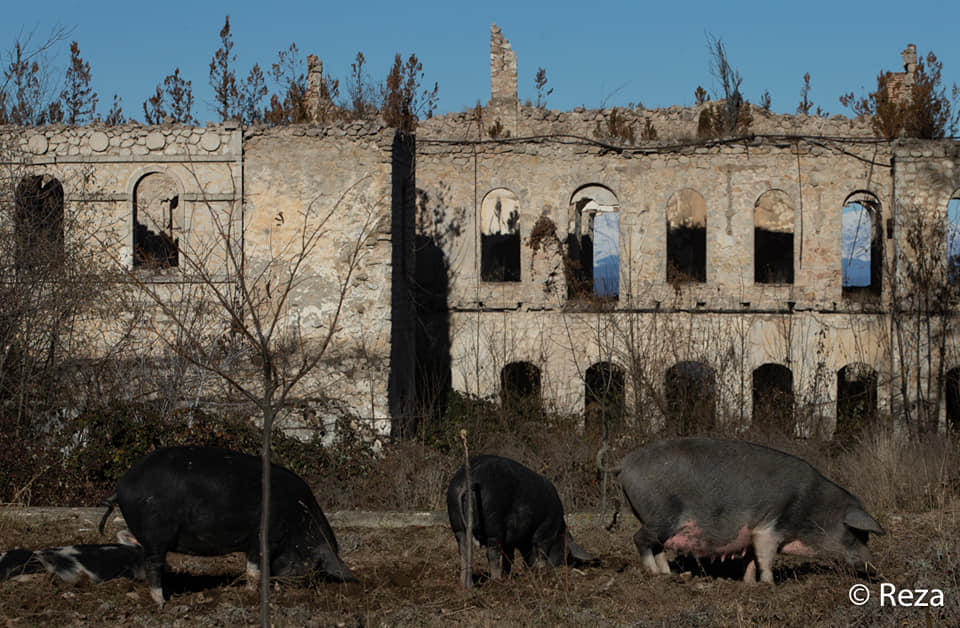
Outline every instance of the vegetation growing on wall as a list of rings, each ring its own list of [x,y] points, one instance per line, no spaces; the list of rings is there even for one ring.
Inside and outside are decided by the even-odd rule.
[[[876,136],[892,139],[903,136],[924,139],[938,139],[953,134],[956,130],[960,111],[954,111],[941,77],[942,64],[931,50],[926,57],[917,59],[914,84],[903,85],[903,74],[882,71],[877,77],[877,86],[875,90],[858,98],[852,91],[840,97],[840,102],[855,114],[869,116]],[[954,85],[953,94],[956,99],[958,86]]]

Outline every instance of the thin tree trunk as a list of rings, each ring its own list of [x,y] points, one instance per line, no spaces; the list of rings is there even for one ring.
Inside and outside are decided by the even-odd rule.
[[[271,468],[270,455],[272,431],[272,426],[275,412],[268,392],[262,411],[264,420],[261,459],[262,468],[261,481],[260,555],[261,580],[260,585],[260,608],[261,627],[270,628],[270,588],[269,521],[271,490]]]

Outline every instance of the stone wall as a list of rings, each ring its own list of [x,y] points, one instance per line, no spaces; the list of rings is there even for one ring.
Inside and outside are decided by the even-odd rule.
[[[281,322],[293,356],[334,339],[317,372],[304,384],[302,396],[327,427],[338,414],[350,415],[382,434],[411,427],[428,376],[471,395],[497,399],[509,364],[529,364],[538,372],[537,398],[551,410],[584,416],[589,376],[599,365],[621,372],[630,425],[670,428],[670,378],[692,367],[708,373],[718,423],[750,426],[756,373],[770,366],[789,373],[797,433],[834,433],[845,373],[871,373],[879,413],[907,419],[920,397],[935,395],[928,384],[960,365],[960,342],[951,317],[921,310],[910,274],[919,255],[913,242],[942,243],[947,204],[960,195],[960,149],[957,142],[879,141],[866,120],[776,115],[756,108],[746,136],[697,141],[700,107],[557,112],[523,105],[516,99],[516,56],[497,27],[491,30],[491,99],[487,106],[421,121],[415,139],[402,139],[378,122],[240,129],[236,125],[0,128],[0,149],[12,184],[31,174],[57,178],[65,188],[65,213],[76,218],[66,238],[83,239],[94,257],[149,286],[164,286],[171,304],[192,279],[185,264],[172,264],[162,243],[173,239],[184,257],[208,252],[226,286],[242,266],[224,256],[223,225],[237,225],[246,276],[263,282],[266,307],[294,261],[301,277],[284,303]],[[878,284],[854,291],[842,285],[843,207],[853,201],[870,206]],[[617,294],[600,295],[577,284],[590,264],[591,224],[616,217]],[[682,235],[703,238],[703,278],[672,273],[698,245],[670,245]],[[790,277],[770,280],[757,270],[758,259],[779,256]],[[633,143],[606,134],[613,116],[635,132]],[[484,251],[513,268],[502,276],[484,265]],[[319,233],[318,245],[298,257],[304,234]],[[144,261],[133,252],[136,238],[155,246]],[[943,253],[931,258],[942,280],[946,270]],[[909,238],[919,219],[925,237]],[[133,316],[151,316],[147,305]]]

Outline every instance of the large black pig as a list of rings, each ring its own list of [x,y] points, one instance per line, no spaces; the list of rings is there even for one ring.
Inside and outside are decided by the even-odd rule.
[[[258,457],[214,447],[187,446],[159,449],[139,461],[119,480],[116,495],[108,501],[109,507],[101,523],[101,530],[114,504],[118,504],[130,530],[143,547],[147,579],[153,599],[163,605],[162,576],[168,551],[209,557],[243,550],[246,554],[248,578],[252,583],[259,574],[259,535],[261,492],[261,461]],[[339,557],[336,539],[321,509],[307,485],[298,475],[274,463],[271,470],[271,489],[269,542],[271,575],[283,577],[299,577],[317,574],[338,581],[354,581],[352,574]]]
[[[454,475],[447,490],[447,506],[451,527],[457,539],[463,569],[467,548],[466,526],[467,498],[472,494],[472,529],[474,538],[486,548],[492,578],[497,579],[509,573],[515,550],[519,550],[527,565],[532,565],[537,558],[545,559],[551,566],[556,566],[570,559],[578,561],[592,561],[592,556],[575,543],[566,527],[562,505],[556,489],[549,480],[517,462],[500,456],[482,455],[470,459],[472,492],[466,491],[465,470],[462,466]]]
[[[762,582],[773,583],[772,567],[777,553],[838,558],[861,570],[871,561],[866,545],[868,533],[885,534],[882,528],[856,498],[801,459],[773,449],[741,441],[691,438],[659,441],[628,454],[622,462],[619,478],[624,497],[643,526],[633,537],[646,568],[652,573],[670,573],[664,548],[701,558],[749,557],[744,581],[755,581],[757,564]]]

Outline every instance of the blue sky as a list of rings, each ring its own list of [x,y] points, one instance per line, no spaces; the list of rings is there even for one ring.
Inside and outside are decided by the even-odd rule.
[[[534,77],[538,68],[545,68],[553,94],[547,99],[550,108],[595,107],[642,103],[649,108],[692,103],[697,85],[715,91],[705,41],[708,32],[726,42],[729,60],[743,77],[742,92],[753,103],[768,89],[776,112],[795,111],[805,71],[812,73],[812,100],[831,114],[844,112],[837,99],[842,92],[873,88],[879,70],[901,70],[900,52],[907,43],[916,43],[922,55],[932,49],[943,63],[946,84],[960,83],[960,2],[737,2],[569,2],[530,3],[491,1],[468,3],[444,2],[288,2],[208,1],[148,3],[47,0],[42,3],[6,3],[0,28],[0,49],[8,51],[19,32],[43,35],[57,22],[70,29],[92,71],[104,114],[115,91],[121,95],[125,114],[142,117],[142,103],[176,66],[193,85],[198,120],[214,118],[208,70],[225,14],[230,14],[239,74],[243,76],[255,62],[268,67],[294,41],[302,53],[317,53],[329,74],[343,79],[357,51],[364,52],[373,78],[385,77],[395,53],[419,55],[429,84],[439,83],[440,112],[459,111],[489,98],[489,26],[496,21],[519,56],[519,97],[535,99]],[[61,72],[67,60],[67,41],[54,59]]]

